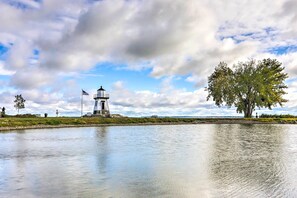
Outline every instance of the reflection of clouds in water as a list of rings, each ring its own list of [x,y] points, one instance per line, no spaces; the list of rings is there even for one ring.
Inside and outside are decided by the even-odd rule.
[[[0,156],[5,156],[4,158],[0,157],[1,172],[0,185],[0,197],[84,197],[87,195],[100,195],[104,187],[98,185],[94,185],[93,179],[96,178],[93,171],[95,162],[94,159],[93,128],[72,128],[70,129],[50,129],[35,131],[31,130],[21,133],[13,133],[1,134],[0,152]]]
[[[296,125],[211,125],[148,126],[124,126],[89,128],[52,129],[28,131],[21,133],[0,134],[0,196],[7,195],[11,197],[25,196],[54,197],[168,197],[259,197],[280,196],[295,197],[297,193],[295,187],[297,175],[296,171],[297,163],[297,144]]]
[[[280,125],[216,125],[217,129],[214,135],[213,150],[211,164],[211,174],[214,184],[218,190],[216,193],[221,196],[234,196],[253,197],[257,196],[261,197],[265,196],[272,197],[278,196],[286,191],[284,183],[282,154],[283,138],[285,131],[285,127]]]
[[[106,168],[104,173],[107,178],[106,182],[109,192],[116,197],[187,197],[208,196],[207,168],[208,156],[206,152],[209,150],[209,141],[211,138],[210,126],[204,125],[188,125],[187,127],[183,126],[167,126],[111,127],[106,136],[102,129],[98,129],[98,159],[99,169]]]

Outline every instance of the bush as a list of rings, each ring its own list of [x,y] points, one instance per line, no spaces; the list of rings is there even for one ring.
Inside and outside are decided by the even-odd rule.
[[[49,125],[59,125],[63,123],[59,120],[51,119],[48,120],[47,119],[45,123]]]
[[[31,114],[19,114],[14,117],[27,118],[35,118],[38,116]]]
[[[282,114],[284,115],[280,114],[281,115],[275,114],[262,114],[261,113],[260,118],[296,118],[297,116],[292,115],[288,114]]]

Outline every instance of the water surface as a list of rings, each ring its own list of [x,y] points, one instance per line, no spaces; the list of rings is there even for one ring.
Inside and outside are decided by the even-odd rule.
[[[33,130],[15,131],[7,133],[0,133],[0,197],[297,197],[297,125],[230,125],[226,124],[216,125],[135,126],[86,128],[43,129]]]

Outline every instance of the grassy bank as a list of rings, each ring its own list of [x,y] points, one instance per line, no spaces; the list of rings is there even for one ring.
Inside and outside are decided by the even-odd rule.
[[[8,127],[23,126],[46,125],[90,125],[99,124],[97,125],[104,124],[134,124],[155,123],[191,123],[198,119],[188,118],[102,118],[98,117],[84,118],[61,117],[57,118],[56,117],[48,118],[22,118],[10,117],[8,118],[0,118],[0,127]]]
[[[73,118],[69,117],[49,118],[23,118],[10,117],[6,118],[0,118],[0,130],[5,130],[17,128],[35,128],[56,127],[78,126],[111,125],[128,125],[151,124],[200,124],[207,123],[230,124],[236,124],[271,123],[289,124],[293,124],[297,123],[297,118],[269,118],[247,119],[227,119],[209,118],[205,119],[189,118],[125,118],[101,118],[97,117],[87,118]]]

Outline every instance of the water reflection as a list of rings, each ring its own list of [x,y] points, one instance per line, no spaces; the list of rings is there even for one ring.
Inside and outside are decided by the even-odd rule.
[[[97,160],[99,172],[100,174],[104,174],[106,173],[106,169],[108,154],[108,142],[107,135],[108,131],[107,127],[99,127],[97,128],[96,129],[96,133],[95,138],[96,136],[97,152],[98,152],[97,156]]]
[[[162,197],[293,197],[297,195],[296,189],[297,177],[297,144],[296,125],[181,125],[177,126],[135,126],[61,129],[29,130],[19,133],[0,133],[0,197]]]
[[[216,125],[217,129],[214,133],[213,154],[212,153],[211,173],[215,186],[218,190],[215,195],[228,197],[232,196],[239,197],[274,197],[282,195],[287,190],[284,184],[284,177],[283,173],[284,169],[282,153],[283,139],[285,131],[283,126],[267,125]]]

